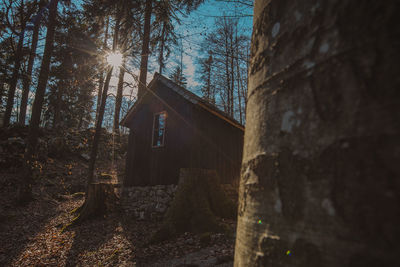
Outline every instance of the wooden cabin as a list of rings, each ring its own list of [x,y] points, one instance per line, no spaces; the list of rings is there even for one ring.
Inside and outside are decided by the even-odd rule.
[[[222,183],[229,183],[240,175],[244,130],[242,125],[213,105],[161,75],[156,73],[147,90],[128,112],[121,122],[122,125],[130,129],[124,186],[138,186],[168,184],[177,184],[180,168],[192,168],[215,169],[218,173]]]

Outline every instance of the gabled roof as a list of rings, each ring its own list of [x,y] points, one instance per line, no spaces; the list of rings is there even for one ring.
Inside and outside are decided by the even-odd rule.
[[[154,86],[158,80],[168,88],[172,90],[181,96],[187,101],[202,108],[216,116],[224,120],[234,126],[244,131],[244,126],[242,125],[226,113],[217,108],[217,107],[184,88],[178,85],[172,81],[165,77],[155,72],[153,79],[148,86],[146,91],[140,99],[134,103],[134,104],[127,113],[125,117],[121,120],[120,125],[126,126],[128,121],[133,117],[137,110],[140,105],[147,94],[155,94]]]

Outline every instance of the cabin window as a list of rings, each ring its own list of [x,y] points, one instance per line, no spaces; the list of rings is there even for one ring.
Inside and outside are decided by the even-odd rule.
[[[152,146],[155,147],[160,147],[164,146],[165,137],[166,117],[166,111],[155,114],[154,113],[153,126],[153,133]]]

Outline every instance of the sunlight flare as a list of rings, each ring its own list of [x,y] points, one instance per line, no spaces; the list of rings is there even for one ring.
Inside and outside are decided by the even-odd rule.
[[[114,67],[118,67],[122,65],[123,57],[123,55],[119,52],[110,52],[106,57],[107,63],[112,66]]]

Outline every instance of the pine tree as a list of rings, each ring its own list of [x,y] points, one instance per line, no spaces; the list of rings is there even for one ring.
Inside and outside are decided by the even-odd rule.
[[[47,84],[50,64],[53,48],[53,41],[56,23],[58,0],[52,0],[49,5],[49,11],[45,47],[43,55],[35,98],[33,105],[28,137],[27,148],[25,155],[26,164],[25,167],[24,183],[21,185],[18,198],[21,203],[29,201],[32,197],[32,190],[31,186],[32,182],[31,165],[34,160],[34,153],[35,153],[38,140],[40,119],[42,110],[42,106],[44,99],[45,91]]]
[[[44,1],[35,1],[34,6],[37,6],[36,13],[34,17],[31,22],[34,25],[30,25],[33,29],[31,44],[27,67],[23,79],[23,83],[22,96],[21,100],[19,117],[18,122],[24,125],[26,120],[26,114],[29,94],[32,77],[32,74],[34,63],[36,56],[36,50],[38,42],[41,23],[41,11],[44,5]]]
[[[213,83],[213,58],[212,52],[210,49],[208,52],[208,57],[202,58],[199,59],[200,71],[200,80],[202,81],[203,85],[201,89],[202,94],[204,99],[213,104],[215,104],[215,87]]]
[[[14,105],[14,99],[21,66],[23,58],[23,46],[25,35],[25,28],[27,21],[27,16],[24,10],[25,7],[24,0],[21,0],[19,7],[19,16],[20,22],[19,20],[20,25],[18,34],[16,31],[18,38],[18,42],[14,57],[15,59],[14,63],[12,76],[10,80],[8,91],[6,108],[4,116],[3,126],[6,127],[10,124],[11,115]]]
[[[173,73],[170,75],[170,79],[180,86],[185,87],[186,87],[187,82],[186,78],[183,73],[181,68],[178,64],[175,69]]]
[[[160,66],[160,72],[162,72],[164,64],[164,50],[166,47],[167,39],[173,35],[173,28],[170,22],[174,19],[179,21],[178,16],[176,16],[176,11],[183,15],[188,14],[197,8],[204,0],[189,0],[185,1],[175,0],[162,0],[154,4],[154,7],[156,15],[159,19],[155,21],[161,22],[161,33],[159,41],[160,41],[160,53],[158,59]],[[146,88],[148,57],[150,53],[150,40],[151,26],[150,24],[153,11],[153,0],[145,0],[145,10],[143,30],[143,39],[141,57],[140,71],[139,80],[138,99],[142,96],[146,89]]]
[[[91,119],[91,112],[93,104],[93,92],[95,88],[95,75],[97,71],[97,62],[95,40],[97,36],[97,32],[89,35],[90,29],[85,20],[75,19],[81,15],[81,11],[71,6],[60,16],[59,24],[55,36],[55,44],[53,62],[50,73],[52,82],[47,97],[47,109],[45,113],[45,119],[47,124],[55,128],[60,128],[60,126],[79,128],[90,123]]]

